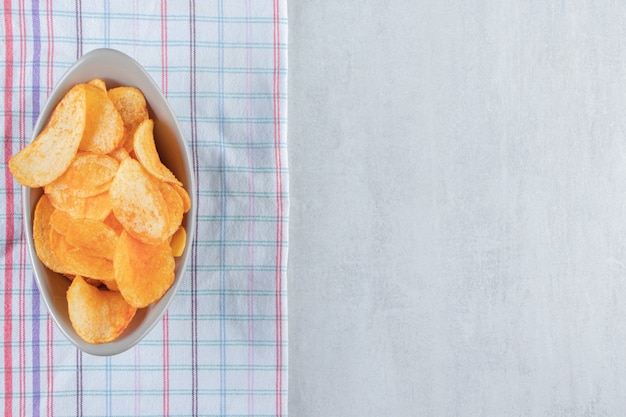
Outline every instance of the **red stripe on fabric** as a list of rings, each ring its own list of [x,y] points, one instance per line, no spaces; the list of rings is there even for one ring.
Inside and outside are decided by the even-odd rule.
[[[275,295],[276,299],[276,410],[277,416],[283,416],[282,407],[283,403],[282,384],[282,358],[283,354],[282,349],[282,271],[283,223],[282,219],[283,215],[282,188],[282,167],[280,147],[281,136],[280,127],[280,101],[279,97],[280,89],[280,59],[279,14],[279,4],[280,0],[274,0],[273,20],[274,22],[274,65],[273,78],[274,84],[273,95],[274,117],[274,145],[276,165],[277,214],[276,245],[276,275],[275,279],[276,291]]]
[[[54,352],[53,348],[54,336],[54,328],[51,317],[48,313],[46,322],[47,324],[46,341],[47,359],[46,373],[47,377],[47,416],[54,416]],[[52,14],[53,10],[52,0],[46,0],[47,32],[47,45],[48,49],[47,60],[47,93],[49,94],[52,89],[53,83],[53,70],[54,48],[54,31],[53,18]]]
[[[5,381],[4,398],[4,414],[8,416],[13,415],[13,409],[12,398],[13,394],[12,355],[12,289],[12,252],[11,247],[14,237],[14,229],[13,220],[14,216],[13,187],[13,177],[6,169],[5,174],[5,186],[7,191],[6,202],[6,230],[5,241],[8,246],[4,255],[5,264],[4,277],[5,281],[4,288],[4,326],[3,330],[4,340],[4,377]],[[13,124],[12,113],[13,53],[13,35],[11,1],[4,0],[5,49],[5,73],[4,110],[5,114],[4,125],[4,161],[6,167],[12,154],[12,136]]]
[[[25,347],[26,343],[25,328],[25,270],[24,263],[23,248],[20,244],[19,263],[20,267],[19,278],[19,350],[19,388],[20,392],[19,397],[19,416],[26,417],[26,356]],[[24,5],[24,0],[18,1],[19,25],[20,36],[19,43],[20,47],[19,76],[19,85],[22,86],[26,85],[26,50],[27,46],[26,39],[26,27]],[[21,88],[19,94],[19,142],[23,143],[26,133],[26,102],[25,89]]]

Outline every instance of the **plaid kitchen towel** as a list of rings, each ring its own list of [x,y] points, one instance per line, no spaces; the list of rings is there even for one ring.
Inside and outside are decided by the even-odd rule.
[[[2,382],[1,414],[9,416],[115,416],[128,415],[287,416],[287,308],[286,275],[289,200],[287,158],[287,23],[286,0],[178,1],[107,0],[100,2],[49,0],[4,0],[0,52],[0,107],[3,117],[3,183],[0,204],[3,208],[0,232],[3,247],[1,296]],[[81,352],[67,341],[51,319],[36,286],[26,248],[20,186],[8,172],[7,160],[29,142],[38,114],[58,79],[82,55],[101,46],[121,50],[142,64],[163,90],[178,119],[190,147],[196,178],[197,227],[191,257],[180,289],[163,318],[142,342],[124,353],[110,357],[96,357]]]

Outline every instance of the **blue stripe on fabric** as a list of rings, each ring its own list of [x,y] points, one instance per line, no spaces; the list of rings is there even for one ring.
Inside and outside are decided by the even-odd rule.
[[[225,141],[224,128],[224,121],[225,117],[223,92],[225,91],[224,80],[224,49],[222,46],[224,42],[223,0],[219,0],[218,5],[218,43],[220,47],[218,51],[218,62],[219,96],[218,100],[219,136],[220,148],[219,146],[220,158],[220,187],[223,192],[227,191],[226,176],[226,161],[225,148],[223,145]],[[219,301],[220,309],[220,341],[226,341],[226,298],[224,292],[226,288],[226,276],[225,271],[222,267],[226,261],[226,245],[220,245],[220,297]],[[222,394],[220,397],[220,414],[226,415],[226,371],[225,367],[226,361],[226,347],[225,343],[221,343],[220,348],[220,387]],[[226,222],[224,218],[227,211],[226,199],[223,194],[221,199],[220,240],[223,243],[226,239]]]
[[[40,305],[40,297],[34,277],[31,281],[31,286],[33,290],[32,307],[32,337],[33,341],[32,348],[33,376],[32,374],[33,393],[32,414],[35,417],[39,417],[41,413],[41,405],[40,401],[41,395],[40,336],[40,326],[41,320],[46,318],[41,316]],[[32,0],[32,23],[34,43],[33,48],[32,77],[32,104],[33,108],[32,121],[32,125],[35,126],[40,110],[40,71],[41,49],[41,31],[39,13],[39,0]]]

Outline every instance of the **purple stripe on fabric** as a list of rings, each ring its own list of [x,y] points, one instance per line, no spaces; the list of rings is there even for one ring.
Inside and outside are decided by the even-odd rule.
[[[40,363],[40,297],[35,280],[33,278],[32,283],[33,292],[32,301],[32,338],[33,342],[32,349],[32,355],[33,371],[32,375],[33,393],[33,401],[32,408],[33,417],[40,417],[40,411],[41,384]],[[32,76],[33,94],[32,98],[33,108],[32,124],[35,124],[40,111],[40,71],[41,49],[41,33],[39,11],[39,0],[32,0],[32,20],[34,42],[33,49],[33,59]]]
[[[192,246],[191,273],[191,290],[192,294],[191,307],[191,322],[192,378],[192,416],[198,416],[198,355],[197,342],[198,338],[197,297],[197,268],[196,268],[198,257],[198,238],[199,222],[196,222],[194,242]],[[197,142],[196,101],[196,51],[195,0],[190,0],[189,4],[190,22],[190,102],[191,128],[191,134],[193,166],[195,175],[196,190],[195,194],[199,197],[199,162]],[[192,204],[196,204],[196,212],[199,214],[200,210],[198,206],[200,199],[197,198]]]
[[[82,54],[82,4],[81,0],[76,0],[75,7],[76,5],[76,36],[77,54],[77,58],[81,58]]]
[[[76,359],[77,364],[76,369],[76,416],[79,417],[83,415],[83,385],[82,352],[77,348]],[[83,53],[82,46],[82,4],[81,0],[76,0],[76,32],[77,54],[77,58],[81,57]]]
[[[82,417],[83,413],[83,386],[82,363],[82,352],[78,349],[76,349],[76,417]]]
[[[141,357],[140,352],[141,345],[137,345],[134,351],[134,415],[141,415],[140,408],[140,395],[141,391],[140,374],[141,367],[140,358]]]

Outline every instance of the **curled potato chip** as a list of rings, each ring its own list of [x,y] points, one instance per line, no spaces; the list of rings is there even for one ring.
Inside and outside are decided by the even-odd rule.
[[[95,86],[87,84],[83,84],[85,89],[87,104],[87,114],[85,130],[79,146],[80,150],[101,154],[107,154],[119,146],[123,138],[124,132],[124,128],[122,118],[109,98],[106,92]]]
[[[103,281],[104,285],[106,286],[108,290],[113,291],[119,292],[119,288],[116,282],[114,281]]]
[[[65,274],[79,275],[104,281],[109,281],[114,279],[114,275],[112,261],[91,255],[85,249],[71,245],[67,241],[66,237],[53,228],[50,229],[50,243],[51,251],[62,267]]]
[[[58,178],[54,181],[45,185],[46,192],[50,194],[52,188],[56,188],[58,192],[66,192],[81,197],[89,197],[107,191],[120,163],[113,157],[106,155],[96,154],[88,152],[79,152],[75,157],[66,171]]]
[[[22,185],[30,187],[40,187],[51,182],[61,176],[71,163],[81,142],[86,125],[87,103],[85,86],[78,85],[69,90],[54,110],[47,125],[34,141],[28,145],[10,159],[9,168],[13,175]]]
[[[82,277],[86,283],[95,287],[99,287],[99,286],[103,285],[103,281],[85,277]],[[71,283],[76,277],[76,275],[67,274],[63,275],[70,280]]]
[[[186,231],[184,227],[180,226],[178,230],[173,234],[171,239],[170,244],[172,251],[173,256],[178,257],[182,255],[184,251],[186,244]]]
[[[182,222],[183,216],[183,203],[179,193],[175,190],[173,186],[165,182],[159,182],[159,188],[166,203],[168,211],[168,227],[166,232],[166,236],[171,236],[178,229]]]
[[[113,263],[116,282],[122,295],[129,304],[139,308],[144,307],[160,299],[173,284],[175,273],[175,262],[169,242],[165,242],[157,245],[148,245],[134,238],[124,230],[118,240]]]
[[[85,218],[103,221],[111,212],[112,208],[112,204],[109,193],[105,192],[97,195],[85,198],[79,197],[55,188],[47,188],[47,194],[51,203],[56,209],[67,212],[71,216],[75,218]]]
[[[35,249],[38,257],[46,267],[56,272],[63,272],[63,267],[56,258],[52,251],[50,241],[50,234],[52,226],[50,220],[55,210],[46,195],[42,195],[39,200],[35,208],[33,223],[33,237]]]
[[[102,222],[88,219],[74,219],[66,236],[68,243],[72,245],[86,250],[87,253],[93,256],[108,259],[112,261],[118,237],[114,230],[109,227]]]
[[[83,216],[80,216],[83,218],[102,221],[111,213],[112,209],[112,203],[109,192],[107,192],[86,198],[85,201],[85,210]]]
[[[59,233],[63,235],[67,235],[68,231],[70,230],[70,225],[73,220],[72,216],[68,213],[61,210],[55,209],[50,216],[49,221],[50,226]]]
[[[183,212],[186,213],[188,212],[191,206],[191,201],[189,195],[185,189],[183,187],[176,184],[172,184],[173,188],[178,192],[181,197],[183,204]]]
[[[115,231],[118,236],[119,236],[124,229],[124,228],[119,221],[118,221],[113,212],[112,212],[103,220],[105,224]]]
[[[55,227],[55,229],[64,234],[68,244],[84,250],[87,255],[108,259],[112,261],[118,237],[115,231],[103,222],[89,219],[75,219],[68,216],[69,221],[64,226],[65,234]]]
[[[103,91],[106,92],[106,84],[103,79],[97,78],[89,81],[88,84],[94,86]]]
[[[121,116],[124,124],[124,132],[123,147],[130,153],[134,148],[134,134],[136,129],[144,120],[148,119],[149,115],[145,98],[138,88],[122,86],[108,90],[108,95]]]
[[[134,151],[138,160],[146,170],[155,177],[161,180],[182,186],[182,184],[175,176],[161,161],[154,142],[153,129],[154,123],[151,119],[147,119],[140,124],[135,131],[134,140]]]
[[[129,152],[123,147],[119,147],[121,148],[117,148],[110,153],[109,154],[110,156],[114,158],[119,162],[120,162],[124,159],[129,158],[130,156]]]
[[[116,339],[126,328],[136,313],[136,308],[129,305],[124,299],[119,292],[101,290],[87,283],[81,276],[77,276],[72,282],[67,292],[68,312],[73,327],[80,337],[89,343],[105,343]]]
[[[131,158],[122,161],[109,191],[112,202],[112,209],[117,219],[132,236],[148,244],[157,244],[162,242],[166,239],[169,226],[168,209],[166,203],[158,186],[144,170],[139,163]]]

